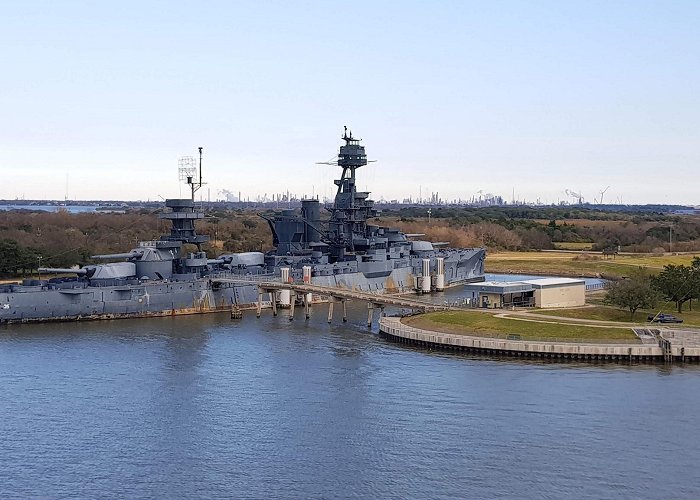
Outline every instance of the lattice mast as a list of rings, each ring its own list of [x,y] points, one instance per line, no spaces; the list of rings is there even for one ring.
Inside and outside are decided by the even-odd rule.
[[[203,147],[199,147],[199,166],[197,169],[197,164],[194,157],[191,156],[181,157],[178,162],[179,179],[189,185],[191,192],[191,198],[194,203],[195,199],[195,193],[204,185],[202,175],[202,159]]]

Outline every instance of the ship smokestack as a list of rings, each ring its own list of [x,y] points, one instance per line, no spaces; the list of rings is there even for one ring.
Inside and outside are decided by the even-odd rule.
[[[430,264],[430,259],[425,257],[422,261],[422,270],[421,289],[421,293],[430,293],[431,289]]]

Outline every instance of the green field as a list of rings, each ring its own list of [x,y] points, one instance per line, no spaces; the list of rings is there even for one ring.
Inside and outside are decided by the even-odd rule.
[[[577,341],[587,340],[599,342],[628,342],[635,343],[639,341],[630,328],[611,326],[594,326],[577,323],[556,323],[556,319],[552,318],[552,323],[539,319],[531,321],[528,320],[500,317],[495,314],[478,311],[449,311],[424,314],[404,319],[404,323],[413,327],[447,333],[484,336],[505,338],[508,334],[518,334],[522,340]]]
[[[601,274],[621,277],[628,276],[636,269],[643,268],[652,273],[660,272],[666,264],[679,264],[690,265],[694,256],[699,254],[663,255],[644,254],[632,255],[619,255],[614,258],[604,259],[601,254],[587,253],[547,251],[548,252],[501,252],[489,253],[485,262],[486,272],[497,273],[540,274],[546,274],[566,276],[596,276]]]
[[[631,320],[629,311],[601,305],[594,305],[590,307],[570,309],[552,310],[538,310],[537,313],[552,316],[580,319],[589,319],[614,322],[633,322],[641,324],[647,324],[646,319],[648,315],[662,312],[672,314],[677,317],[684,320],[684,325],[696,327],[700,325],[700,311],[689,311],[687,302],[684,306],[684,312],[679,314],[675,310],[674,304],[670,303],[665,303],[655,310],[638,310]]]

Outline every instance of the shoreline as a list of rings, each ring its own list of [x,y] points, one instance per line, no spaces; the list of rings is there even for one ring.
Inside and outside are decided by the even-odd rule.
[[[700,344],[686,345],[687,332],[668,330],[659,334],[658,343],[648,344],[619,342],[615,343],[593,342],[574,342],[527,340],[522,340],[513,335],[505,339],[485,337],[479,335],[447,333],[411,327],[403,323],[399,317],[382,317],[379,324],[380,334],[395,342],[419,347],[503,357],[540,358],[558,361],[602,361],[625,362],[700,362]]]

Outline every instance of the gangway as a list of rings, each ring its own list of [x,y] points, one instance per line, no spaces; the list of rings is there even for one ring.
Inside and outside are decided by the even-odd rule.
[[[270,293],[272,305],[273,315],[277,315],[277,300],[275,291],[288,290],[292,293],[289,316],[289,320],[293,319],[295,299],[294,295],[298,294],[302,296],[307,319],[309,315],[310,304],[309,295],[311,294],[328,298],[329,305],[328,322],[332,320],[334,302],[341,302],[343,307],[343,320],[347,321],[346,306],[346,300],[363,301],[368,303],[368,324],[371,324],[373,309],[376,307],[383,311],[384,307],[388,305],[424,312],[450,310],[452,306],[441,304],[436,304],[403,296],[388,294],[379,294],[338,287],[330,287],[305,283],[286,283],[279,281],[257,281],[258,291],[257,312],[258,318],[261,313],[263,297],[264,293]],[[251,282],[247,279],[229,278],[214,278],[213,282],[228,283]]]

